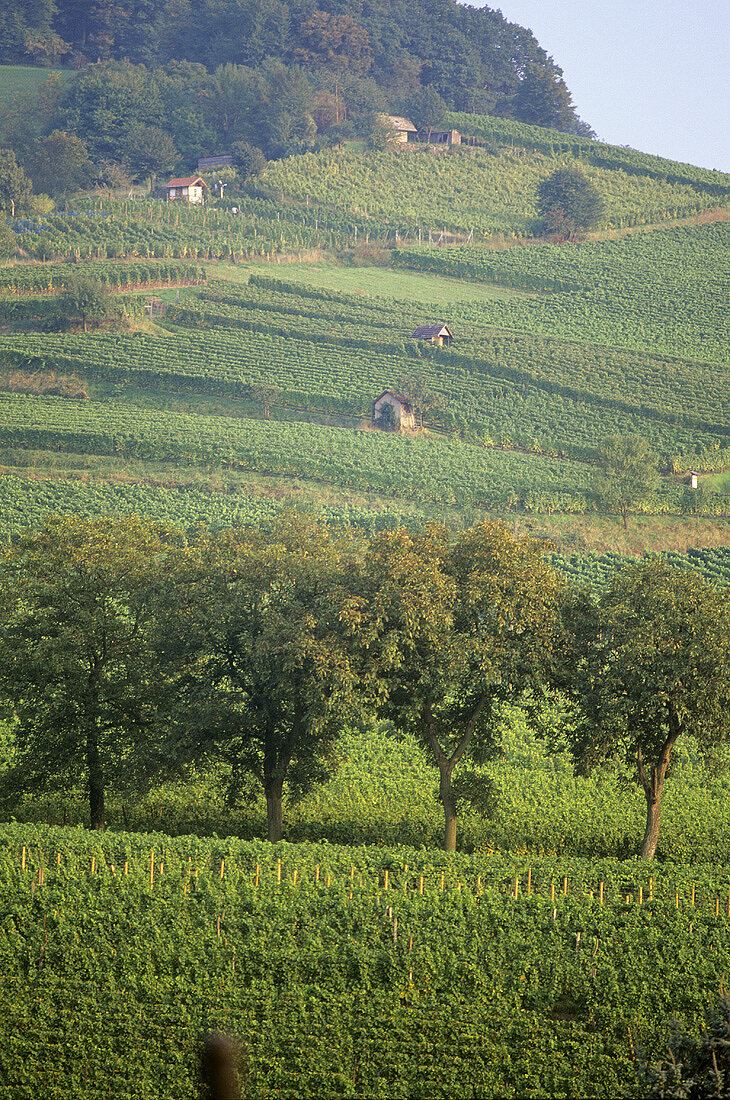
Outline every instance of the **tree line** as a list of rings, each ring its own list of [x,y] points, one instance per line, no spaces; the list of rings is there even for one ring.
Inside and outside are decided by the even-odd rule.
[[[228,64],[259,68],[268,58],[309,71],[326,70],[336,74],[367,77],[396,101],[421,86],[432,86],[454,109],[502,114],[569,130],[580,124],[558,66],[536,40],[531,31],[507,20],[499,10],[471,7],[444,0],[344,0],[319,7],[305,0],[235,0],[168,3],[162,0],[81,3],[77,0],[23,0],[0,8],[0,60],[4,63],[80,66],[127,60],[152,70],[176,62],[192,63],[211,71]]]
[[[616,759],[630,768],[646,799],[646,828],[640,854],[651,860],[658,842],[663,785],[678,738],[691,734],[706,751],[730,734],[730,602],[691,572],[646,562],[620,573],[602,596],[570,587],[546,560],[544,543],[511,536],[503,526],[488,521],[457,535],[435,524],[420,532],[390,531],[358,543],[307,517],[291,514],[262,529],[241,527],[194,535],[139,519],[52,519],[5,551],[0,566],[0,693],[13,725],[13,749],[1,782],[7,799],[54,785],[86,783],[92,828],[103,828],[106,790],[118,784],[147,786],[209,765],[219,768],[232,805],[256,784],[266,797],[268,839],[282,838],[285,791],[303,791],[325,778],[331,751],[342,729],[380,716],[413,733],[438,771],[446,850],[456,849],[459,803],[479,795],[479,764],[499,755],[495,720],[503,702],[517,702],[539,713],[542,701],[557,695],[563,700],[565,733],[579,773]]]

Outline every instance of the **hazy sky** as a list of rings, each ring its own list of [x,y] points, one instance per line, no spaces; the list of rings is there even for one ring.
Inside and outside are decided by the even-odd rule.
[[[531,29],[539,43],[561,68],[580,116],[593,127],[600,139],[707,168],[730,172],[730,0],[502,0],[491,0],[486,6],[499,9],[507,20]],[[475,7],[485,6],[483,0],[471,0]]]

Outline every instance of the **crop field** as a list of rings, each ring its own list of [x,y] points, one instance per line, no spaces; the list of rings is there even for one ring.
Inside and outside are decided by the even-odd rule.
[[[686,183],[700,190],[711,190],[721,199],[730,197],[730,175],[717,171],[704,169],[652,155],[624,146],[617,146],[568,134],[552,129],[495,117],[449,112],[449,125],[466,134],[485,141],[490,148],[518,148],[535,150],[552,155],[567,153],[583,162],[622,170],[630,174],[668,181]]]
[[[0,830],[4,909],[0,936],[7,1043],[3,1047],[4,1097],[50,1097],[86,1092],[113,1071],[115,1096],[185,1096],[193,1088],[196,1036],[209,1027],[223,1028],[241,1038],[241,1068],[248,1096],[442,1097],[552,1095],[625,1095],[639,1086],[631,1043],[641,1043],[654,1058],[661,1054],[670,1015],[696,1025],[710,990],[719,989],[730,960],[727,869],[723,864],[647,868],[611,860],[443,856],[408,848],[367,848],[253,843],[133,834],[88,835],[48,827],[14,826]]]
[[[618,241],[590,242],[580,246],[550,245],[538,248],[491,251],[472,249],[403,249],[395,253],[394,262],[405,267],[548,292],[529,301],[483,302],[476,315],[480,321],[526,331],[550,333],[583,342],[617,346],[722,363],[727,362],[728,340],[726,305],[730,274],[730,223],[695,227],[675,227]]]
[[[301,204],[310,196],[323,205],[347,209],[354,216],[368,215],[387,220],[401,236],[417,234],[418,228],[464,232],[474,229],[475,238],[488,238],[500,233],[531,235],[537,230],[538,214],[536,203],[539,183],[559,167],[577,167],[579,163],[567,154],[552,157],[534,149],[502,149],[496,154],[482,149],[463,146],[438,155],[413,150],[374,152],[363,155],[346,149],[291,158],[269,164],[257,187],[272,200],[279,194]],[[618,228],[691,215],[718,205],[717,194],[686,183],[673,183],[616,169],[581,166],[599,189],[605,201],[604,228]]]

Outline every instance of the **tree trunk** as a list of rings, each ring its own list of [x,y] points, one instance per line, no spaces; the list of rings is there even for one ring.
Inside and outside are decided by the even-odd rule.
[[[89,786],[90,816],[90,825],[92,829],[104,829],[104,819],[105,797],[103,773],[99,752],[96,728],[89,728],[86,740],[86,752]]]
[[[659,837],[661,814],[661,796],[672,749],[681,732],[681,727],[671,700],[669,706],[669,734],[661,750],[657,763],[652,765],[648,775],[642,756],[641,749],[639,749],[637,759],[639,779],[645,794],[647,809],[646,826],[640,856],[646,860],[653,860]]]
[[[452,794],[451,779],[454,763],[450,761],[439,762],[440,781],[439,786],[439,799],[443,805],[445,829],[444,838],[444,850],[448,852],[456,852],[457,821],[456,802]]]
[[[659,837],[661,812],[661,796],[663,783],[660,783],[653,791],[645,790],[647,809],[646,826],[641,851],[641,858],[647,860],[653,860]],[[652,778],[656,769],[652,768]]]
[[[283,835],[283,780],[275,779],[267,785],[265,792],[267,809],[267,839],[273,843],[280,841]]]

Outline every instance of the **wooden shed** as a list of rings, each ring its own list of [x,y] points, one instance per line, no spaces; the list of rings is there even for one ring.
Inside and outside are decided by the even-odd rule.
[[[398,116],[383,116],[385,125],[393,132],[395,141],[402,144],[413,142],[418,140],[418,132],[417,128],[411,120]]]
[[[406,397],[391,390],[385,390],[374,401],[372,407],[372,426],[402,431],[414,430],[416,425],[413,405]]]
[[[192,204],[204,204],[205,194],[209,189],[202,177],[198,176],[171,179],[165,185],[165,190],[168,201],[185,201]]]
[[[413,334],[412,338],[418,340],[427,340],[439,346],[449,346],[453,341],[453,336],[447,325],[440,321],[439,323],[421,326],[417,328]]]
[[[233,163],[233,158],[231,154],[219,154],[199,158],[197,166],[199,172],[209,171],[225,167],[231,167]]]

